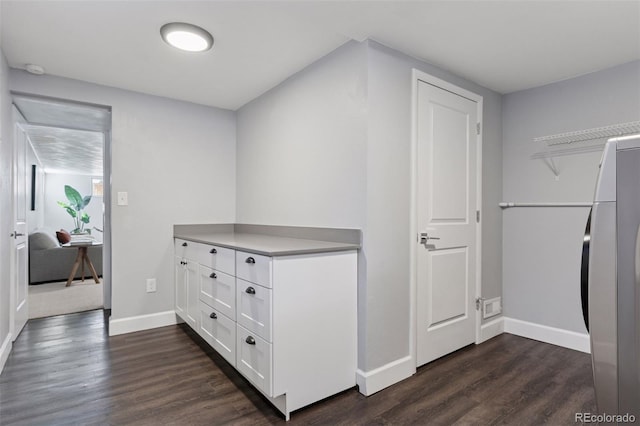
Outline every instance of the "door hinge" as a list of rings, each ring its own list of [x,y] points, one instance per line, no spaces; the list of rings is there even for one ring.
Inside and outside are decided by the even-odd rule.
[[[476,213],[476,220],[478,224],[480,221],[480,210],[477,210]]]
[[[477,135],[480,135],[481,133],[481,124],[482,123],[478,122],[476,127],[477,133]]]

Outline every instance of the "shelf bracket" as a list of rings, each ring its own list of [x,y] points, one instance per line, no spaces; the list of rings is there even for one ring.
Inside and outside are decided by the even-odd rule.
[[[554,175],[556,180],[559,180],[559,175],[560,173],[557,165],[555,161],[554,157],[550,156],[543,159],[545,163],[553,173]]]

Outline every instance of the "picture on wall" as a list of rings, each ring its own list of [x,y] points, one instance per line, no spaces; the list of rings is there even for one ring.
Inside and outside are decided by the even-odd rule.
[[[36,180],[37,172],[36,167],[37,167],[34,163],[31,167],[31,195],[30,193],[31,199],[30,210],[35,212],[36,208]]]

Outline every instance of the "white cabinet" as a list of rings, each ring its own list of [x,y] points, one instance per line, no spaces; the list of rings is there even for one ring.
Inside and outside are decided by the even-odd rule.
[[[175,311],[183,320],[193,328],[197,330],[198,306],[198,291],[199,286],[198,273],[197,250],[198,244],[181,240],[175,240],[175,281],[176,285],[175,290]]]
[[[267,396],[273,397],[272,384],[272,344],[254,334],[239,325],[237,327],[237,362],[236,366],[239,371]]]
[[[268,341],[271,341],[272,295],[272,290],[257,284],[249,282],[236,278],[237,322],[246,329],[260,336]]]
[[[236,279],[232,275],[216,270],[204,265],[200,265],[199,282],[199,299],[211,307],[217,310],[232,319],[235,319],[236,303]]]
[[[249,252],[245,246],[242,251],[205,244],[191,243],[176,239],[176,256],[179,261],[176,268],[176,312],[191,326],[218,352],[289,418],[290,412],[355,386],[357,351],[357,250],[349,250],[297,255],[267,256]],[[192,279],[197,281],[195,320],[191,320]],[[191,257],[198,259],[196,272],[192,272]]]
[[[203,245],[199,252],[199,263],[212,269],[234,276],[236,267],[235,264],[235,251],[231,249],[215,246]]]
[[[199,321],[200,327],[197,331],[201,336],[206,341],[231,364],[236,367],[236,322],[212,308],[202,301],[199,304]]]
[[[261,285],[268,288],[272,287],[271,281],[272,279],[272,258],[265,256],[240,251],[236,251],[236,276],[241,279]]]

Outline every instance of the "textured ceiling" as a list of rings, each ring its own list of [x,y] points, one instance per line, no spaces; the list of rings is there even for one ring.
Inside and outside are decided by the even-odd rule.
[[[28,123],[23,125],[30,139],[36,155],[47,173],[62,173],[82,175],[103,176],[104,146],[104,136],[103,131],[109,131],[111,124],[111,114],[109,109],[46,98],[34,97],[22,95],[14,95],[14,103]]]
[[[640,59],[640,1],[597,0],[519,1],[453,1],[449,0],[409,1],[317,1],[313,0],[285,1],[147,1],[69,0],[63,1],[1,0],[1,47],[11,67],[24,68],[27,63],[39,64],[50,74],[213,106],[235,110],[347,41],[371,39],[428,62],[501,93],[507,93],[541,85]],[[181,52],[168,46],[160,39],[159,28],[170,21],[190,22],[208,29],[215,38],[214,48],[203,54]]]
[[[60,173],[95,176],[103,176],[103,166],[104,138],[102,133],[43,126],[35,126],[27,124],[23,126],[26,130],[37,156],[43,165],[46,173]]]

